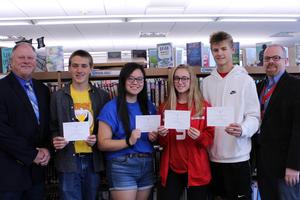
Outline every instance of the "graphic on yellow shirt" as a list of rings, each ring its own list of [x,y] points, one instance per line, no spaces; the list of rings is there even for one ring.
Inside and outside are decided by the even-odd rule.
[[[89,95],[88,90],[82,91],[76,91],[72,86],[71,88],[71,94],[74,104],[74,109],[76,120],[76,121],[81,122],[89,122],[90,128],[90,133],[92,133],[94,126],[93,112]],[[75,145],[75,152],[78,153],[88,153],[92,152],[92,150],[90,146],[84,141],[76,141],[74,147]]]

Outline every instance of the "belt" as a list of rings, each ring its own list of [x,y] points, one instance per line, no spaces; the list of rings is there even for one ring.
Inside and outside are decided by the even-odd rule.
[[[92,153],[76,153],[75,155],[78,157],[84,157],[92,155]]]
[[[132,153],[131,154],[127,154],[125,155],[129,158],[141,158],[152,157],[152,153]]]

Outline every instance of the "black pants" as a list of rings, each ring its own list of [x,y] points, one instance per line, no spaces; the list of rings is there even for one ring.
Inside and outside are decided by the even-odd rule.
[[[187,173],[183,174],[178,174],[173,171],[170,168],[169,171],[167,179],[166,187],[163,188],[163,200],[179,200],[186,186],[187,188],[187,199],[190,200],[206,200],[207,198],[207,186],[197,186],[187,187],[188,176]]]
[[[249,161],[243,161],[245,162],[231,163],[219,163],[211,162],[212,180],[211,187],[211,191],[214,196],[220,196],[223,198],[230,200],[251,200],[251,173]]]

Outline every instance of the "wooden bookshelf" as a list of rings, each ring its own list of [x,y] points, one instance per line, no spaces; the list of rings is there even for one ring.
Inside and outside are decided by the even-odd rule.
[[[33,77],[39,80],[53,82],[58,82],[62,80],[67,80],[71,79],[71,74],[67,71],[63,71],[65,72],[34,72]],[[154,78],[167,77],[169,73],[171,70],[171,68],[145,68],[146,76],[148,78]],[[99,69],[103,72],[107,72],[107,76],[106,74],[97,76],[92,76],[91,78],[95,80],[96,79],[117,79],[119,75],[109,75],[109,72],[112,71],[118,72],[121,70],[103,70]],[[264,69],[263,67],[245,67],[249,74],[252,75],[263,75],[265,74]],[[288,73],[295,74],[300,74],[300,67],[292,66],[286,68]],[[210,72],[204,73],[201,72],[200,67],[192,67],[194,71],[197,76],[207,76]]]
[[[119,69],[123,67],[126,63],[130,62],[134,62],[139,64],[143,66],[147,66],[147,60],[146,60],[143,58],[138,58],[132,59],[128,58],[130,59],[107,59],[106,62],[100,63],[96,63],[94,64],[94,68],[99,69],[110,69],[115,68]]]
[[[262,67],[246,67],[248,66],[245,67],[249,74],[251,75],[262,74],[262,75],[265,74],[264,68]],[[300,67],[294,66],[289,66],[291,67],[286,67],[286,71],[289,73],[294,74],[300,74]]]

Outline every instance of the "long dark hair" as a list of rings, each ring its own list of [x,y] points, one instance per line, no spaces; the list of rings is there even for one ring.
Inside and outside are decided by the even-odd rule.
[[[137,100],[143,115],[145,115],[149,114],[148,102],[147,93],[147,89],[145,77],[145,72],[143,66],[140,65],[136,63],[126,63],[122,69],[119,76],[118,94],[117,99],[117,104],[118,114],[123,125],[127,137],[130,137],[131,133],[129,114],[127,106],[126,97],[127,92],[125,86],[127,78],[131,75],[133,71],[137,69],[141,70],[142,73],[144,78],[144,85],[142,90],[137,96]]]

